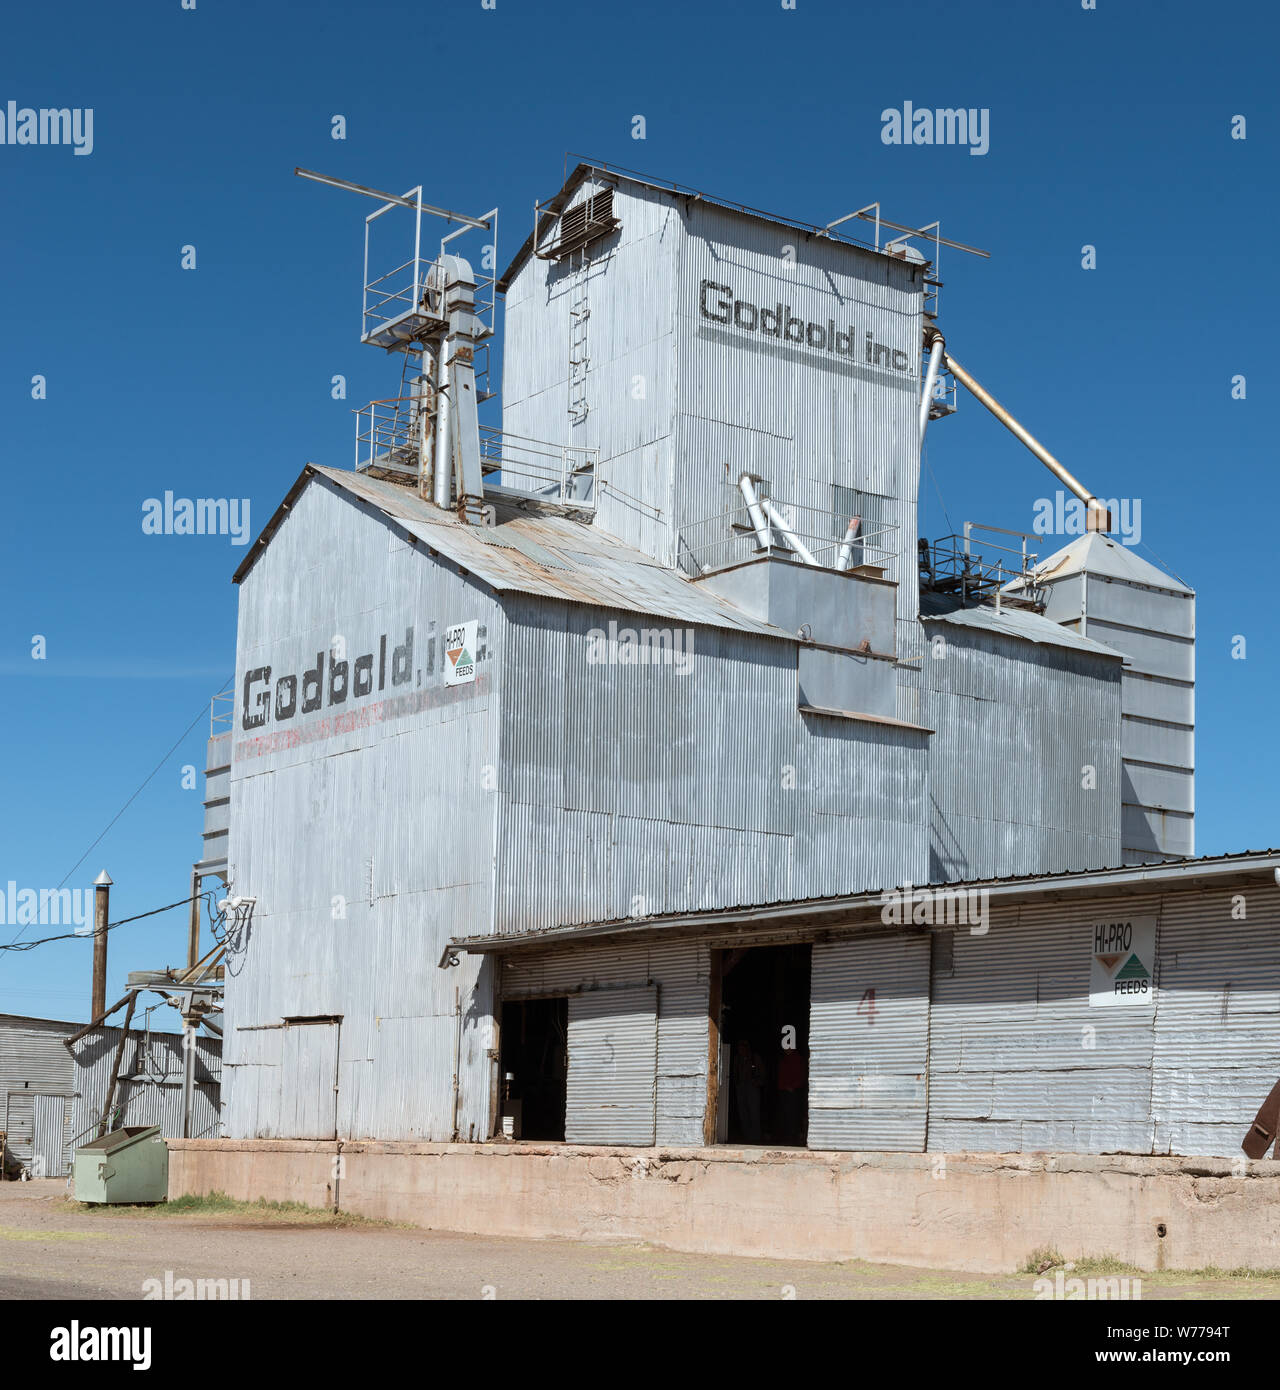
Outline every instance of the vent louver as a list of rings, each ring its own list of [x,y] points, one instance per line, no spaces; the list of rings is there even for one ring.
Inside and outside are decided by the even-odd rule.
[[[539,253],[543,259],[559,260],[614,231],[621,223],[613,216],[613,190],[609,188],[595,194],[569,208],[561,215],[554,244]]]

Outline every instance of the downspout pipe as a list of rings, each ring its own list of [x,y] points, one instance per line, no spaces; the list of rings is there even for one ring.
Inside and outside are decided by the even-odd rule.
[[[768,550],[772,549],[772,536],[758,497],[751,474],[743,473],[739,480],[739,487],[745,501],[749,517],[754,528],[758,542],[763,549]]]
[[[446,338],[441,345],[437,360],[437,384],[435,420],[433,498],[435,505],[442,510],[449,510],[452,502],[453,450],[453,433],[450,361],[451,342]]]
[[[925,328],[924,340],[930,351],[920,408],[919,434],[922,446],[927,428],[931,401],[938,378],[941,362],[945,349],[945,340],[942,334],[936,327],[930,325]]]
[[[773,504],[769,497],[763,498],[761,504],[766,515],[792,550],[803,563],[816,567],[821,567],[812,553],[796,535],[783,516]]]
[[[1107,507],[1086,488],[988,392],[947,352],[945,356],[947,369],[1077,497],[1085,503],[1087,512],[1086,525],[1088,530],[1106,533],[1111,530],[1111,519]]]
[[[853,550],[857,537],[861,521],[860,517],[856,516],[850,519],[845,536],[838,553],[836,569],[843,572],[848,570],[852,561]]]

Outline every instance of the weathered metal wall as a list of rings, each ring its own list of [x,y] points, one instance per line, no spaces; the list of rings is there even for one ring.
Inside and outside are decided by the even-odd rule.
[[[814,943],[812,961],[808,1146],[815,1149],[1100,1153],[1116,1152],[1232,1156],[1280,1070],[1280,888],[1266,884],[1240,892],[1187,889],[991,906],[984,928],[922,924],[910,932],[881,929]],[[656,1101],[656,1143],[702,1143],[709,1033],[708,950],[700,941],[686,940],[654,945],[601,944],[512,956],[503,964],[503,998],[594,993],[607,1015],[607,992],[653,984],[657,990],[657,1064],[644,1076],[632,1065],[615,1123],[594,1089],[609,1053],[599,1044],[578,1094],[570,1062],[570,1114],[590,1109],[589,1142],[638,1143],[634,1101],[652,1086]],[[1095,977],[1100,925],[1154,922],[1151,950],[1133,967],[1119,954]],[[1129,980],[1135,993],[1104,1005],[1118,977]]]
[[[939,1151],[1150,1152],[1154,994],[1145,1001],[1109,1008],[1091,1007],[1089,996],[1093,923],[1111,915],[1122,921],[1159,911],[1157,899],[1130,898],[995,909],[986,935],[957,931],[953,943],[953,969],[934,973],[931,1018],[929,1149]]]
[[[1127,657],[1124,674],[1122,740],[1123,862],[1133,864],[1194,855],[1194,748],[1195,592],[1110,539],[1089,536],[1067,548],[1067,563],[1053,568],[1053,560],[1046,561],[1047,616]]]
[[[805,237],[796,231],[699,201],[686,213],[676,304],[678,427],[674,502],[677,528],[735,507],[737,478],[744,470],[767,479],[773,497],[842,518],[859,508],[867,532],[875,526],[896,525],[897,562],[886,575],[900,586],[898,617],[907,622],[915,617],[916,484],[923,291],[923,267],[831,240]],[[734,300],[782,311],[787,322],[800,321],[801,343],[742,327],[736,306],[727,325],[714,320],[731,294]],[[896,356],[899,367],[866,363],[868,338]],[[823,339],[847,333],[852,350],[845,356],[807,333],[811,323]],[[703,305],[703,286],[709,282],[726,288]]]
[[[112,1125],[159,1125],[165,1137],[182,1137],[183,1069],[183,1039],[181,1033],[141,1032],[131,1029],[124,1048],[111,1111]],[[104,1106],[122,1029],[101,1026],[72,1045],[75,1089],[71,1128],[73,1145],[95,1137]],[[222,1069],[222,1043],[201,1033],[196,1039],[193,1098],[189,1132],[191,1137],[219,1137]]]
[[[1234,895],[1166,895],[1161,902],[1151,1113],[1155,1153],[1239,1155],[1241,1141],[1261,1103],[1280,1075],[1280,889],[1267,886]]]
[[[604,530],[669,563],[673,561],[672,492],[675,461],[673,433],[676,407],[675,292],[678,248],[684,232],[678,208],[666,195],[624,181],[613,192],[614,215],[622,222],[616,234],[561,263],[531,258],[516,276],[506,296],[503,317],[503,429],[527,438],[600,450],[602,487],[597,483],[597,521]],[[577,355],[586,362],[580,397],[587,410],[571,414],[570,358]],[[588,181],[573,199],[578,204],[604,185]]]
[[[924,619],[928,638],[922,668],[926,692],[922,721],[936,732],[929,742],[929,786],[931,829],[930,881],[939,882],[1109,866],[1121,863],[1121,661],[1064,633],[1073,646],[1058,644],[1051,622],[1026,613],[999,619],[972,609]]]
[[[722,630],[691,628],[694,650],[686,674],[675,664],[625,665],[591,661],[590,632],[605,632],[617,616],[604,610],[515,599],[509,605],[503,693],[502,807],[497,839],[497,929],[507,931],[858,891],[928,873],[924,735],[888,725],[802,714],[797,709],[796,648],[787,642]]]
[[[838,514],[860,494],[865,523],[896,524],[902,618],[913,617],[922,267],[836,241],[814,238],[773,222],[620,179],[612,195],[619,231],[587,249],[587,270],[578,255],[560,264],[531,257],[516,273],[505,301],[503,384],[504,428],[538,440],[598,448],[605,485],[598,498],[600,526],[668,564],[675,563],[677,531],[737,506],[736,481],[743,470],[761,475],[779,500]],[[758,308],[781,306],[802,323],[852,336],[843,355],[807,340],[797,343],[741,326],[747,318],[706,299],[703,283],[728,286],[735,298]],[[587,359],[582,395],[589,409],[581,420],[571,415],[570,357]],[[867,333],[899,362],[898,368],[865,362]],[[605,185],[588,181],[573,197],[576,205]]]
[[[200,864],[208,873],[219,873],[225,869],[230,818],[230,766],[233,738],[232,732],[224,732],[211,737],[207,743],[205,778],[203,848]]]
[[[24,1165],[29,1165],[34,1157],[35,1106],[34,1097],[38,1095],[56,1096],[64,1101],[65,1131],[60,1171],[64,1171],[69,1155],[71,1098],[74,1091],[73,1065],[64,1041],[79,1025],[57,1021],[4,1015],[0,1017],[0,1126],[6,1130],[8,1150]]]
[[[652,986],[656,989],[656,1064],[648,1071],[655,1112],[655,1143],[693,1145],[703,1142],[703,1122],[707,1093],[709,952],[701,943],[686,941],[667,945],[628,947],[609,946],[513,955],[502,965],[502,997],[506,998],[586,994],[600,996],[622,989]],[[571,1048],[567,1081],[570,1113],[587,1118],[583,1101],[592,1095],[596,1069],[590,1054],[576,1062]],[[619,1136],[636,1132],[630,1122],[611,1127],[597,1104],[590,1128],[596,1142],[636,1143],[644,1141]],[[586,1068],[582,1088],[576,1066]],[[597,1061],[609,1062],[606,1050]]]
[[[235,1137],[284,1137],[322,1112],[323,1095],[300,1105],[289,1089],[303,1075],[322,1088],[319,1065],[284,1066],[282,1020],[330,1016],[341,1018],[336,1124],[345,1137],[448,1139],[453,1129],[452,1085],[455,1042],[461,1033],[459,1125],[463,1136],[486,1125],[490,1086],[488,977],[470,957],[448,970],[438,964],[449,937],[491,929],[496,777],[499,764],[496,669],[503,625],[500,605],[441,556],[434,561],[380,517],[319,479],[307,487],[242,584],[238,633],[236,730],[231,775],[230,892],[258,899],[229,956],[226,1009],[226,1132]],[[301,679],[337,641],[350,663],[371,655],[370,698],[335,707],[327,681],[321,708],[288,722],[272,707],[264,724],[246,728],[245,678],[268,667],[271,689],[289,672]],[[478,622],[476,679],[467,685],[444,685],[443,630],[468,621]],[[290,1046],[328,1048],[324,1030],[291,1036]],[[413,627],[412,658],[403,650]],[[261,713],[251,695],[249,719]]]
[[[924,935],[879,934],[814,946],[812,956],[808,1146],[813,1149],[919,1151],[925,1144],[929,1026],[929,939]]]

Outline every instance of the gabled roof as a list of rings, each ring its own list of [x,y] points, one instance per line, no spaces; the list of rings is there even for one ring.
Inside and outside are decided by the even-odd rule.
[[[1136,554],[1134,550],[1118,543],[1109,536],[1098,532],[1087,532],[1035,566],[1034,574],[1042,581],[1057,580],[1079,572],[1085,572],[1190,596],[1195,592],[1180,581]]]
[[[1111,647],[1079,635],[1054,621],[1032,611],[1003,604],[998,613],[992,604],[965,606],[955,597],[930,592],[921,593],[920,606],[921,619],[925,621],[939,621],[999,633],[1035,643],[1057,646],[1123,660],[1122,654]]]
[[[535,246],[546,234],[557,217],[570,203],[575,193],[590,176],[596,176],[616,185],[624,182],[692,202],[703,202],[793,231],[814,235],[873,252],[876,248],[870,241],[851,235],[847,227],[836,230],[767,212],[668,181],[663,181],[601,162],[588,160],[577,163],[558,192],[542,204],[535,230],[531,232],[497,281],[497,292],[505,293],[515,275],[534,252]]]
[[[498,592],[518,592],[575,603],[665,618],[679,623],[747,632],[797,642],[795,634],[755,618],[595,526],[563,516],[536,514],[496,502],[498,524],[493,527],[473,526],[421,499],[408,487],[353,472],[308,464],[235,573],[235,582],[242,582],[308,484],[319,482],[357,503],[373,507],[388,520],[459,565]]]

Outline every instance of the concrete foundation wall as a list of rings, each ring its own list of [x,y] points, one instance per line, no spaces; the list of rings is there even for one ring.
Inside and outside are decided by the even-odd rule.
[[[626,1149],[538,1144],[492,1145],[170,1140],[169,1197],[220,1191],[242,1199],[268,1198],[334,1206],[345,1211],[443,1230],[522,1237],[644,1242],[682,1251],[822,1260],[860,1259],[987,1272],[1017,1271],[1036,1248],[1055,1247],[1067,1260],[1109,1255],[1145,1270],[1275,1266],[1280,1245],[1280,1162],[1209,1159],[1028,1155],[847,1154],[695,1148]]]

